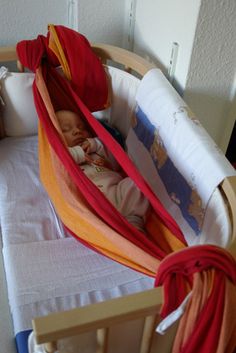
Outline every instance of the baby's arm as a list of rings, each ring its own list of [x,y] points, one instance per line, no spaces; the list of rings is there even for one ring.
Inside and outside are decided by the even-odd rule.
[[[69,147],[69,151],[71,155],[77,164],[81,164],[85,162],[86,160],[86,156],[85,152],[82,147],[78,145],[79,146]]]
[[[103,144],[100,139],[96,137],[97,138],[90,138],[86,139],[91,143],[91,152],[90,151],[90,149],[88,153],[94,152],[95,152],[109,162],[111,165],[112,170],[116,171],[120,171],[120,166],[112,154]]]
[[[99,139],[95,137],[96,138],[88,138],[80,145],[84,151],[88,154],[92,153],[96,153],[95,152],[101,155],[104,155],[104,148],[102,143]]]
[[[77,164],[81,164],[86,162],[90,163],[94,161],[89,157],[89,154],[96,152],[99,154],[100,151],[103,151],[102,155],[104,155],[103,146],[100,140],[96,138],[87,138],[84,142],[79,145],[73,147],[69,147],[69,151],[73,158]]]
[[[103,144],[99,138],[95,137],[96,138],[88,138],[80,145],[84,151],[85,153],[85,155],[89,155],[91,153],[95,153],[109,162],[110,162],[111,166],[114,171],[120,171],[120,166],[117,162],[113,156],[107,149]]]

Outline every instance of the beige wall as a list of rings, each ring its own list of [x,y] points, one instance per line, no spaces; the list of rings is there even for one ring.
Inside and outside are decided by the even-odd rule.
[[[186,87],[184,97],[213,138],[225,153],[236,116],[235,88],[236,58],[236,0],[202,0],[195,37]]]

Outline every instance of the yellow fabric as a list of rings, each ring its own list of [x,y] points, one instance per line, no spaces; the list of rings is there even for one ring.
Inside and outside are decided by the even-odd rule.
[[[57,57],[62,67],[63,71],[65,75],[68,80],[71,80],[71,74],[69,66],[63,50],[55,28],[53,24],[49,24],[48,28],[50,32],[49,43],[49,47]]]

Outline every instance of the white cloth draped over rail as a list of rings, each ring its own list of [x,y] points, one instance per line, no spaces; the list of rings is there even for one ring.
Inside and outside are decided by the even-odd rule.
[[[138,89],[136,97],[137,107],[133,127],[130,131],[127,140],[128,149],[137,166],[141,169],[143,174],[153,182],[151,186],[158,196],[175,219],[185,235],[187,241],[190,245],[209,242],[226,247],[230,241],[231,227],[222,228],[222,235],[217,240],[217,228],[212,228],[214,223],[219,224],[215,211],[218,203],[223,203],[217,195],[217,187],[225,177],[235,175],[235,171],[222,152],[207,133],[186,104],[159,69],[152,69],[142,79]],[[204,216],[207,213],[207,224],[204,224]],[[208,207],[210,199],[212,204]]]

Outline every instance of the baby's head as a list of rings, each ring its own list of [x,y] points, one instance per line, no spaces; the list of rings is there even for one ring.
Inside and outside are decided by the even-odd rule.
[[[67,143],[68,147],[72,147],[81,144],[86,138],[91,137],[91,133],[87,130],[86,125],[81,116],[78,114],[71,111],[64,110],[56,111],[56,115],[63,134]]]

